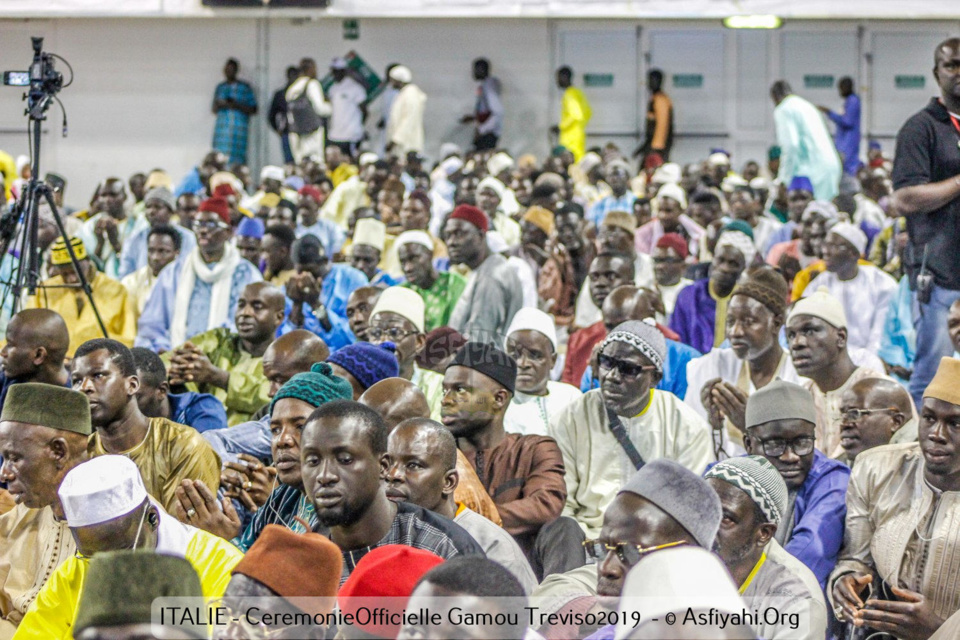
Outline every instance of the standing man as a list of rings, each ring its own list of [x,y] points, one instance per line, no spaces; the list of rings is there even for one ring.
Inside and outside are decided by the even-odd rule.
[[[285,86],[274,93],[268,115],[268,124],[281,137],[281,146],[285,164],[290,164],[294,161],[289,142],[289,127],[287,115],[287,108],[286,91],[297,79],[299,75],[299,68],[291,66],[286,68],[286,81]]]
[[[249,126],[249,117],[256,114],[258,108],[255,94],[249,83],[236,79],[240,66],[236,58],[229,58],[223,70],[225,80],[217,85],[212,108],[216,121],[213,143],[213,148],[227,155],[231,164],[236,163],[246,164]]]
[[[660,69],[651,69],[648,74],[648,85],[651,96],[647,108],[645,138],[643,143],[634,151],[634,156],[643,156],[640,166],[653,168],[659,166],[668,161],[673,142],[673,136],[674,130],[672,101],[662,89],[663,73]]]
[[[366,89],[348,73],[348,63],[343,57],[336,57],[331,61],[330,70],[334,80],[329,92],[332,113],[328,129],[329,143],[338,147],[351,158],[356,158],[359,145],[364,136],[363,124],[366,118]]]
[[[556,73],[557,86],[563,91],[561,106],[561,116],[559,124],[553,127],[553,131],[559,134],[558,143],[570,151],[574,156],[575,161],[579,161],[585,153],[586,137],[586,127],[592,116],[592,109],[583,92],[572,85],[574,73],[569,66],[563,66]]]
[[[916,289],[920,313],[916,315],[917,343],[914,371],[910,381],[910,390],[917,407],[921,405],[923,391],[932,379],[942,357],[952,355],[953,348],[948,334],[942,330],[951,304],[960,298],[960,252],[956,251],[960,230],[960,159],[957,148],[960,107],[960,38],[951,38],[937,46],[933,74],[941,90],[940,98],[932,100],[927,107],[910,118],[899,131],[892,177],[895,189],[890,203],[899,214],[906,217],[910,243],[903,259],[913,289]],[[920,287],[917,280],[926,256],[926,277],[919,282],[929,282],[929,286]]]
[[[397,89],[398,93],[392,104],[387,127],[387,151],[396,157],[403,158],[411,151],[421,153],[424,148],[424,129],[423,124],[426,95],[417,85],[412,84],[412,73],[406,66],[398,65],[391,69],[389,79],[391,86]]]
[[[796,175],[803,175],[809,177],[813,185],[816,199],[829,201],[838,195],[841,172],[840,159],[823,118],[814,105],[794,94],[787,81],[779,80],[772,85],[770,93],[775,106],[774,115],[778,145],[782,148],[777,181],[781,184],[789,184]]]
[[[490,71],[490,62],[484,58],[478,58],[473,61],[473,76],[476,83],[476,100],[473,114],[465,115],[461,120],[462,124],[476,123],[473,143],[476,151],[482,151],[495,149],[502,133],[503,117],[503,107],[500,96],[501,88],[499,79],[489,75]]]
[[[854,84],[852,78],[845,76],[839,80],[838,85],[839,94],[844,100],[843,113],[837,113],[824,106],[817,106],[836,126],[835,141],[836,147],[841,155],[844,174],[855,177],[860,166],[859,153],[861,134],[861,102],[859,97],[854,91]]]
[[[324,132],[322,119],[331,115],[331,107],[324,97],[323,91],[317,77],[316,61],[310,58],[303,58],[300,62],[300,75],[286,91],[285,96],[287,102],[288,130],[291,151],[294,161],[298,164],[307,158],[322,159],[324,154]]]

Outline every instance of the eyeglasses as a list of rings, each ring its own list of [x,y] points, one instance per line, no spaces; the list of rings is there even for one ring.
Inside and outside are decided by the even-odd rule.
[[[779,439],[759,440],[763,451],[766,456],[773,457],[779,457],[783,455],[788,447],[798,456],[806,456],[813,452],[815,441],[813,437],[803,436],[790,441]]]
[[[398,327],[390,327],[386,328],[376,327],[369,327],[367,331],[368,337],[377,340],[384,336],[390,341],[397,342],[412,334],[416,334],[417,330],[404,330]]]
[[[859,421],[862,417],[873,413],[894,412],[899,412],[897,408],[889,407],[891,408],[886,408],[870,410],[864,409],[846,409],[841,412],[843,420],[853,422]]]
[[[640,365],[632,363],[606,355],[600,354],[598,358],[598,362],[600,369],[609,370],[617,369],[621,375],[625,377],[635,378],[648,371],[654,371],[658,368],[654,365]]]
[[[645,548],[639,545],[625,542],[620,542],[613,544],[609,544],[596,540],[587,540],[582,543],[589,557],[601,562],[609,552],[613,551],[624,565],[632,567],[638,563],[647,554],[667,548],[689,544],[685,541],[678,541]]]
[[[148,504],[144,507],[134,540],[131,546],[122,550],[136,550],[138,547],[140,537],[146,517],[151,505]],[[87,555],[79,551],[79,548],[75,553],[75,557],[80,560],[90,560],[93,555]]]
[[[226,229],[230,226],[221,221],[207,220],[209,221],[195,221],[194,224],[195,228],[200,229],[212,230],[221,229]]]

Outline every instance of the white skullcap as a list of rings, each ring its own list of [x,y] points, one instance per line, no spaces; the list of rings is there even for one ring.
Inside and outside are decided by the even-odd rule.
[[[268,179],[271,179],[283,182],[285,178],[285,172],[283,168],[275,165],[268,165],[263,167],[260,173],[260,178],[261,182]]]
[[[435,245],[432,239],[428,233],[422,230],[410,230],[402,233],[395,239],[394,246],[398,251],[401,246],[408,244],[418,244],[428,248],[431,252],[435,249]]]
[[[664,163],[656,170],[651,178],[651,182],[657,184],[679,183],[682,178],[682,168],[678,163]]]
[[[464,165],[462,159],[456,156],[450,156],[441,162],[440,167],[448,178],[458,171],[463,168]]]
[[[74,528],[100,524],[128,514],[144,503],[148,496],[139,470],[134,462],[122,455],[103,455],[91,459],[75,467],[66,474],[58,490],[60,501],[69,527]]]
[[[830,201],[818,200],[814,200],[807,204],[801,217],[801,220],[808,220],[810,216],[817,215],[829,221],[835,221],[839,219],[839,212],[835,205]]]
[[[737,250],[744,256],[746,265],[749,266],[753,261],[756,255],[757,250],[752,239],[746,234],[738,230],[729,229],[721,233],[714,250],[714,256],[725,246],[729,246]]]
[[[682,614],[690,609],[694,612],[716,610],[725,614],[742,613],[746,608],[723,562],[713,553],[703,548],[691,545],[664,549],[647,555],[627,574],[622,591],[619,607],[620,614],[614,636],[616,640],[625,640],[635,631],[635,624],[632,620],[632,612],[640,612],[642,616],[639,627],[654,619],[661,620],[669,613]]]
[[[339,70],[343,70],[347,69],[348,65],[346,60],[342,57],[337,57],[333,58],[330,64],[331,69]]]
[[[385,246],[386,226],[382,221],[371,218],[365,218],[357,221],[353,236],[353,245],[368,245],[378,249],[382,252]]]
[[[502,172],[513,167],[515,163],[513,159],[505,152],[498,152],[489,159],[486,166],[489,174],[494,177],[498,175]]]
[[[594,152],[588,152],[580,159],[579,167],[584,174],[589,174],[593,169],[602,164],[602,157],[598,154]]]
[[[425,333],[425,304],[421,296],[411,289],[399,286],[394,286],[386,289],[381,293],[370,315],[371,321],[378,313],[387,312],[394,313],[410,321],[420,333]]]
[[[861,256],[865,253],[868,240],[866,234],[857,226],[848,222],[839,222],[828,229],[827,234],[836,234],[847,241],[854,246]]]
[[[476,189],[476,193],[479,194],[483,189],[487,188],[491,189],[502,199],[506,190],[506,186],[498,179],[492,176],[487,176],[479,182]]]
[[[787,317],[787,322],[800,315],[805,315],[819,318],[836,328],[847,328],[847,319],[842,305],[835,297],[831,295],[826,287],[819,287],[813,294],[806,295],[794,304]]]
[[[389,78],[398,82],[409,83],[412,81],[412,73],[408,67],[401,65],[397,65],[390,70]]]
[[[710,155],[707,160],[708,164],[711,166],[730,165],[730,160],[729,156],[724,153],[718,152]]]
[[[630,166],[623,158],[617,158],[607,163],[606,169],[608,173],[613,170],[618,168],[623,170],[628,176],[632,174]]]
[[[461,156],[463,152],[460,146],[451,142],[446,142],[441,144],[440,149],[440,157],[442,161],[452,156]]]
[[[371,152],[363,152],[359,157],[358,161],[359,167],[363,167],[372,164],[376,163],[379,159],[377,155]]]
[[[761,176],[758,176],[750,181],[749,184],[750,187],[756,190],[769,190],[771,185],[769,180]]]
[[[656,199],[659,203],[664,198],[669,198],[674,200],[680,204],[681,209],[685,210],[687,207],[687,200],[685,192],[677,183],[666,183],[661,186],[657,192]]]
[[[491,252],[501,254],[509,249],[509,246],[501,234],[493,229],[489,229],[485,234],[487,245]]]
[[[547,337],[556,351],[558,343],[554,321],[552,317],[539,309],[529,307],[520,309],[515,315],[508,328],[506,335],[507,338],[517,331],[530,330],[535,331]]]
[[[726,192],[731,192],[740,187],[745,187],[749,186],[749,183],[739,175],[731,175],[724,178],[721,184],[721,189]]]
[[[24,168],[30,164],[30,158],[25,155],[21,155],[17,157],[15,162],[16,166],[16,172],[18,177],[22,172]]]

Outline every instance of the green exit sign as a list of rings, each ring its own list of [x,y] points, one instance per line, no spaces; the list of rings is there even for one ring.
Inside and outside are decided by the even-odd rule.
[[[823,74],[808,74],[803,76],[804,82],[804,87],[807,89],[824,89],[833,87],[835,81],[833,75]]]
[[[355,19],[345,19],[343,22],[343,40],[358,40],[360,32],[359,21]]]
[[[584,85],[590,87],[612,87],[614,83],[614,75],[609,73],[584,73]]]
[[[702,88],[703,84],[703,74],[673,74],[672,79],[674,88]]]
[[[923,89],[925,86],[925,76],[921,75],[895,75],[895,87],[898,89]]]

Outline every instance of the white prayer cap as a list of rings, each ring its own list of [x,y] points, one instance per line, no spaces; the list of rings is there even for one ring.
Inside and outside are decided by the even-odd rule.
[[[760,175],[749,182],[749,186],[755,190],[764,190],[768,191],[771,186],[770,181]]]
[[[463,168],[464,165],[462,159],[456,156],[450,156],[441,162],[440,167],[448,178],[458,171]]]
[[[30,158],[25,155],[21,155],[16,158],[15,164],[17,176],[19,177],[25,167],[27,167],[30,163]]]
[[[412,81],[412,73],[408,67],[401,65],[397,65],[390,70],[389,78],[398,82],[409,83]]]
[[[418,244],[428,248],[431,252],[435,249],[435,245],[432,239],[428,233],[422,230],[410,230],[402,233],[397,237],[394,243],[394,247],[399,251],[400,247],[406,244]]]
[[[440,145],[440,157],[442,161],[452,156],[461,156],[463,152],[460,146],[451,142],[447,142]]]
[[[756,255],[757,250],[752,239],[745,233],[738,230],[729,229],[721,233],[714,250],[715,256],[725,246],[729,246],[740,252],[745,257],[745,263],[748,267],[753,261]]]
[[[830,201],[818,200],[814,200],[807,205],[801,217],[801,220],[808,220],[810,216],[817,215],[831,222],[839,219],[839,212],[835,205]]]
[[[421,296],[411,289],[399,286],[394,286],[386,289],[381,293],[370,315],[371,321],[378,313],[387,312],[394,313],[410,321],[420,333],[425,333],[425,304]]]
[[[498,197],[502,199],[506,190],[506,186],[498,179],[492,176],[487,176],[479,182],[476,189],[476,193],[479,194],[483,189],[488,188],[494,191]]]
[[[731,192],[740,187],[748,187],[749,183],[739,175],[731,175],[724,178],[721,184],[721,189],[725,192]]]
[[[333,58],[330,64],[331,69],[339,70],[343,70],[347,69],[348,65],[346,60],[342,57],[337,57]]]
[[[129,458],[119,455],[103,455],[91,459],[75,467],[66,474],[58,490],[59,497],[69,527],[74,528],[100,524],[128,514],[144,503],[148,496],[138,468]]]
[[[369,152],[364,152],[359,156],[358,163],[361,168],[368,165],[376,163],[379,159],[375,153]]]
[[[656,199],[659,203],[665,198],[669,198],[679,203],[681,208],[685,210],[687,207],[687,200],[685,192],[677,183],[667,183],[662,185],[657,192]]]
[[[489,159],[487,163],[487,171],[492,176],[497,176],[502,172],[513,167],[515,163],[513,159],[505,152],[498,152]]]
[[[654,619],[662,619],[669,613],[681,614],[689,610],[696,612],[714,610],[727,614],[742,613],[745,607],[737,588],[719,557],[704,548],[693,546],[677,546],[646,555],[627,575],[623,586],[619,610],[621,614],[614,634],[615,640],[625,640],[636,630],[631,614],[636,611],[642,614],[640,627]]]
[[[506,337],[508,338],[515,332],[526,330],[531,330],[540,333],[549,339],[555,351],[557,349],[558,343],[554,321],[552,317],[544,312],[531,307],[521,309],[516,313],[507,330]]]
[[[787,323],[797,316],[805,315],[819,318],[836,328],[847,328],[847,319],[842,305],[835,297],[831,295],[826,287],[820,287],[812,294],[802,298],[794,304],[787,318]]]
[[[283,182],[285,178],[285,173],[283,168],[275,165],[268,165],[263,167],[260,173],[260,178],[261,182],[268,179],[276,180],[280,182]]]
[[[721,152],[717,152],[712,154],[708,157],[707,161],[710,166],[730,165],[730,157],[726,154]]]
[[[368,245],[378,249],[382,252],[385,246],[386,226],[382,221],[371,218],[365,218],[357,221],[353,237],[353,245]]]
[[[651,182],[657,184],[679,183],[682,178],[682,169],[679,164],[670,162],[662,165],[656,170],[651,178]]]
[[[866,234],[857,226],[848,222],[841,222],[829,227],[828,234],[836,234],[854,246],[861,256],[865,253],[868,240]]]
[[[485,234],[487,245],[491,252],[501,254],[508,250],[509,246],[500,233],[491,228]]]
[[[590,173],[593,169],[602,164],[602,157],[598,154],[594,152],[587,152],[580,160],[579,166],[581,170],[585,175]]]

